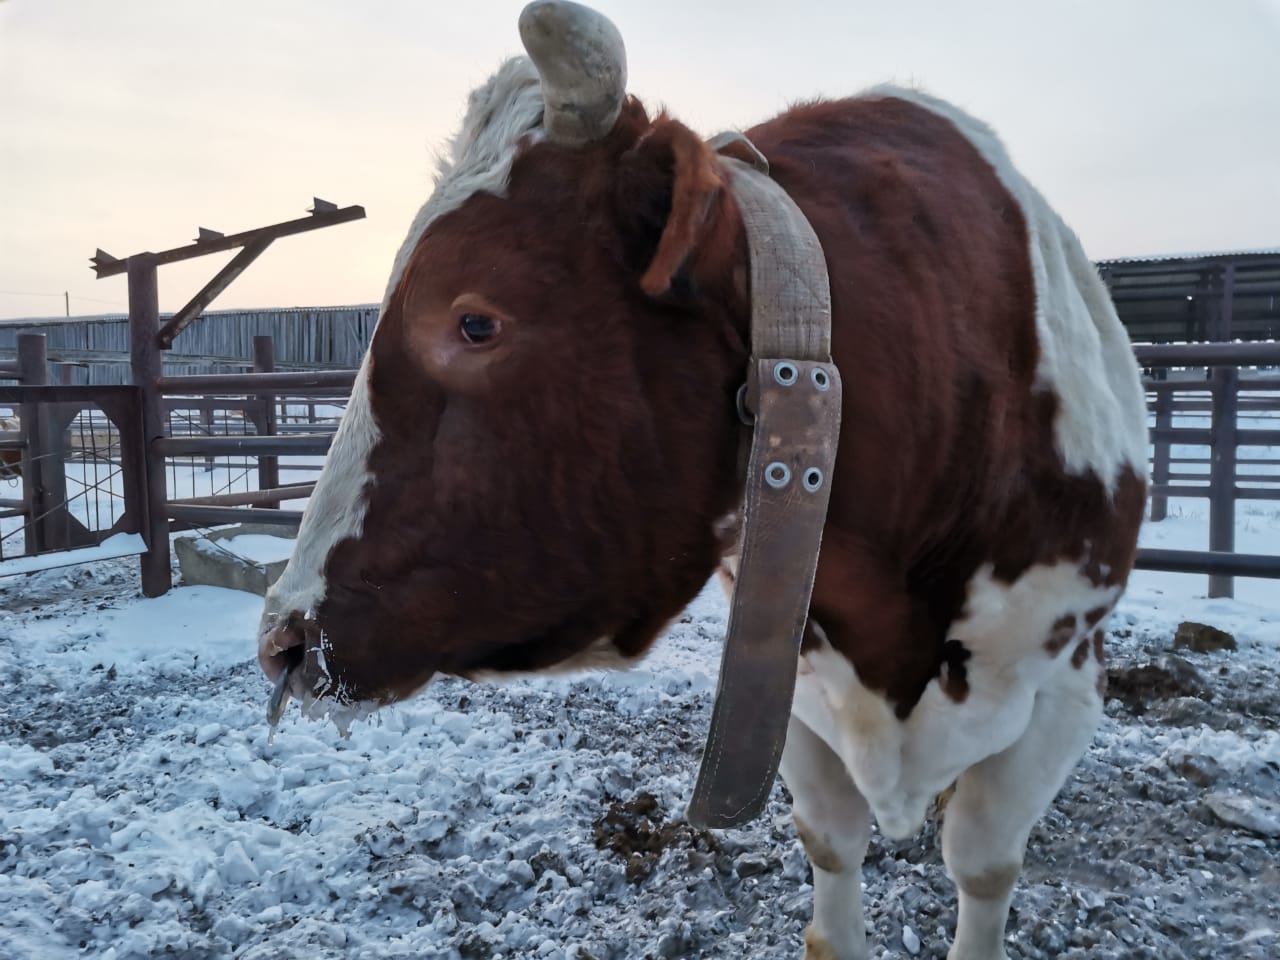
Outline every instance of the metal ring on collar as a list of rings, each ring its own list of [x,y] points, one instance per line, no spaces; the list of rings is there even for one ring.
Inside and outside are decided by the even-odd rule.
[[[793,363],[783,361],[776,364],[773,371],[775,380],[782,386],[790,386],[794,384],[798,378],[799,374],[797,369]]]
[[[767,465],[764,472],[766,483],[775,489],[783,489],[788,485],[791,479],[791,472],[789,467],[781,461],[774,461]]]

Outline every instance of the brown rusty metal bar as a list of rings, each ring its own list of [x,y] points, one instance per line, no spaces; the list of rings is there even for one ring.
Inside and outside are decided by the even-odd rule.
[[[158,334],[158,343],[162,350],[170,349],[175,338],[202,314],[212,301],[222,292],[259,256],[270,246],[273,238],[268,236],[249,241],[238,254],[221,269],[197,294],[162,326]]]
[[[5,386],[0,384],[0,403],[9,404],[40,403],[97,403],[100,397],[132,396],[138,389],[131,385],[49,385],[45,386],[17,385]]]
[[[325,454],[331,443],[333,435],[291,436],[266,437],[250,435],[241,435],[212,437],[167,437],[155,441],[154,446],[163,456],[225,456],[234,454],[292,456]]]
[[[301,523],[302,511],[245,507],[229,507],[169,504],[167,508],[169,517],[176,521],[197,526],[211,526],[224,524],[249,523],[276,524],[293,526]]]
[[[1210,450],[1209,547],[1211,552],[1234,553],[1235,535],[1235,497],[1238,418],[1238,370],[1233,367],[1219,367],[1211,370],[1213,409],[1210,414],[1214,440]],[[1232,336],[1235,277],[1235,265],[1227,265],[1223,271],[1219,309],[1210,318],[1209,332],[1212,339],[1226,341]],[[1235,595],[1232,575],[1219,572],[1209,576],[1208,597],[1213,598],[1229,598]],[[1276,344],[1277,357],[1280,357],[1280,344]]]
[[[307,498],[314,491],[315,485],[314,481],[275,487],[269,490],[265,490],[218,494],[207,496],[170,500],[169,505],[218,506],[255,506],[265,504],[278,504],[282,501]]]
[[[157,261],[148,254],[129,257],[124,266],[128,275],[128,288],[132,375],[134,384],[139,388],[142,426],[142,454],[145,466],[143,487],[146,497],[142,528],[148,551],[141,558],[141,576],[144,595],[152,598],[165,594],[172,585],[168,518],[165,512],[167,485],[163,450],[160,446],[165,436],[165,419],[158,382],[161,374],[162,364],[157,335],[159,323]]]
[[[1236,576],[1271,578],[1280,578],[1280,556],[1200,551],[1142,548],[1137,551],[1136,567],[1142,570],[1191,573],[1207,573],[1213,576],[1229,578]]]
[[[1168,366],[1247,366],[1280,364],[1280,342],[1258,341],[1250,342],[1140,345],[1134,345],[1133,350],[1140,365],[1153,367]]]
[[[21,430],[26,442],[20,461],[22,492],[26,516],[25,552],[29,554],[42,552],[49,548],[47,540],[51,532],[50,525],[42,521],[47,507],[46,488],[46,473],[51,479],[55,471],[43,455],[40,444],[48,432],[44,428],[46,405],[26,401],[19,410]],[[16,338],[18,373],[17,378],[26,388],[47,386],[49,373],[46,338],[43,334],[21,333]],[[65,502],[65,475],[63,485]],[[61,469],[61,460],[56,466]]]
[[[294,391],[348,393],[355,382],[356,370],[290,372],[263,374],[224,374],[177,376],[162,376],[157,380],[160,391],[170,395],[185,393],[203,394],[221,392],[256,395],[286,391]]]
[[[263,394],[260,398],[261,406],[254,416],[259,435],[272,436],[277,433],[276,394]],[[254,336],[253,344],[254,356],[254,373],[269,374],[274,371],[274,342],[272,336]],[[279,466],[277,457],[270,455],[262,455],[258,461],[259,490],[269,490],[279,485]]]
[[[1161,493],[1155,493],[1154,488],[1167,483],[1169,479],[1171,442],[1167,433],[1173,429],[1173,399],[1171,394],[1162,393],[1157,395],[1155,407],[1155,429],[1153,436],[1154,454],[1151,478],[1153,486],[1153,492],[1150,498],[1150,511],[1149,516],[1152,521],[1160,521],[1167,517],[1167,496]],[[1158,437],[1154,436],[1157,432],[1163,434]]]
[[[362,206],[355,205],[328,212],[318,212],[305,217],[211,240],[198,242],[153,254],[146,254],[156,266],[167,264],[215,253],[228,251],[262,238],[275,239],[364,218],[365,212]],[[128,260],[112,260],[104,262],[94,262],[93,269],[99,279],[125,273]]]
[[[1213,441],[1213,431],[1208,428],[1198,428],[1182,427],[1162,428],[1158,427],[1150,430],[1149,435],[1154,440],[1168,440],[1175,443],[1191,445],[1210,445]]]
[[[1210,449],[1209,516],[1209,551],[1228,553],[1234,551],[1235,519],[1235,499],[1237,432],[1237,416],[1235,383],[1237,372],[1234,368],[1218,368],[1213,371],[1214,395],[1215,402],[1212,417],[1214,438]],[[1231,575],[1213,574],[1210,579],[1208,596],[1212,598],[1233,597],[1233,585]]]

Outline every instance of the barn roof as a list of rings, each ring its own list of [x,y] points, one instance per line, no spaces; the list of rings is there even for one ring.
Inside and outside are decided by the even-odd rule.
[[[1109,289],[1121,319],[1134,341],[1150,343],[1225,339],[1254,340],[1280,339],[1280,248],[1126,258],[1099,261],[1096,266]],[[1229,310],[1225,309],[1229,274],[1231,291]]]

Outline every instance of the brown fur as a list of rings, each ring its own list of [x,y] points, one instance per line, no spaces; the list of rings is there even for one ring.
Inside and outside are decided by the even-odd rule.
[[[748,307],[735,292],[734,266],[745,258],[736,211],[721,204],[699,225],[700,248],[681,268],[687,279],[658,301],[640,289],[668,223],[673,171],[680,176],[679,131],[640,141],[650,122],[633,101],[608,139],[581,152],[537,144],[515,163],[507,198],[479,195],[430,226],[374,335],[370,389],[374,414],[385,435],[370,457],[374,476],[363,538],[340,543],[328,563],[329,590],[319,618],[335,646],[328,663],[351,697],[391,698],[415,690],[436,671],[457,674],[547,668],[607,637],[624,657],[637,658],[701,588],[720,561],[723,545],[713,525],[738,503],[735,397],[747,356],[741,324]],[[456,371],[431,376],[410,341],[463,291],[480,294],[510,315],[503,346],[470,383],[442,386]]]
[[[1074,614],[1067,614],[1060,618],[1054,623],[1049,637],[1045,644],[1046,650],[1051,656],[1055,656],[1077,636],[1077,620]]]
[[[813,927],[808,927],[805,933],[805,947],[804,960],[840,960],[832,947]]]
[[[737,210],[706,153],[684,127],[629,100],[609,137],[580,150],[537,143],[515,159],[507,197],[478,194],[433,224],[421,240],[372,342],[372,411],[384,435],[369,460],[373,476],[364,536],[334,549],[319,621],[333,642],[327,661],[351,698],[404,696],[434,674],[547,668],[607,637],[624,657],[638,657],[716,570],[722,553],[715,526],[741,499],[739,456],[744,435],[733,404],[747,361],[746,247]],[[1146,489],[1136,474],[1121,476],[1114,500],[1099,477],[1068,475],[1053,443],[1058,397],[1034,387],[1038,353],[1027,230],[1018,206],[971,144],[945,120],[902,100],[861,99],[805,104],[747,132],[814,227],[826,254],[833,303],[833,351],[845,389],[840,444],[812,607],[831,644],[854,663],[859,677],[908,716],[930,679],[943,675],[955,700],[967,694],[963,647],[947,645],[949,625],[962,614],[966,585],[983,562],[1007,583],[1035,564],[1075,560],[1096,583],[1123,584],[1132,563]],[[490,351],[477,353],[447,342],[463,295],[502,311],[503,337]]]

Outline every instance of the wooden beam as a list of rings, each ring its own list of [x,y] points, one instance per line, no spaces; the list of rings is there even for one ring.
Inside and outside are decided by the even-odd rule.
[[[191,300],[171,317],[159,330],[158,341],[161,350],[171,349],[175,337],[199,317],[212,301],[232,283],[250,264],[268,248],[272,241],[273,237],[261,237],[248,242],[239,253],[218,272]]]

